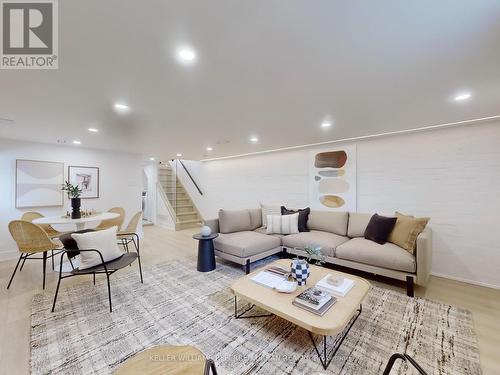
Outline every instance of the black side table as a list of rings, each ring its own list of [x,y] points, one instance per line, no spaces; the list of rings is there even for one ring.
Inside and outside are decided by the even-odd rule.
[[[214,270],[216,267],[214,249],[213,240],[219,235],[216,233],[208,236],[204,236],[200,233],[193,235],[193,238],[199,241],[198,248],[198,253],[197,270],[200,272],[208,272]]]

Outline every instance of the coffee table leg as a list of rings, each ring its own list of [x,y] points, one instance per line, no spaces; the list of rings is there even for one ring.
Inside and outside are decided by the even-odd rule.
[[[269,317],[273,315],[273,314],[252,315],[244,316],[243,315],[255,307],[254,303],[253,305],[252,303],[251,307],[242,312],[243,313],[238,314],[237,300],[237,296],[235,296],[234,299],[234,315],[236,319],[249,318]]]
[[[351,319],[346,327],[336,338],[334,342],[332,355],[328,356],[326,340],[327,336],[323,336],[323,354],[321,354],[317,346],[313,336],[309,330],[308,332],[317,354],[324,369],[326,370],[330,364],[333,358],[343,342],[347,335],[358,318],[362,311],[362,306],[361,304],[355,315]]]

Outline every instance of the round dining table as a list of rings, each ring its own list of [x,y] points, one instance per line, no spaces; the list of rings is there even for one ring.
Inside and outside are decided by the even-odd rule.
[[[113,219],[118,217],[119,213],[105,212],[103,213],[96,214],[76,219],[72,219],[71,217],[61,216],[44,217],[35,219],[32,222],[36,224],[65,225],[63,224],[71,225],[75,225],[77,231],[84,230],[87,224],[92,223],[99,222],[103,220]],[[69,272],[75,268],[79,267],[80,263],[79,255],[71,262],[63,262],[62,269],[62,273]],[[54,271],[58,272],[59,268],[55,267]]]
[[[98,222],[104,220],[113,219],[118,217],[119,213],[105,212],[103,213],[96,214],[76,219],[72,219],[71,217],[61,216],[44,217],[35,219],[32,222],[36,224],[64,225],[65,224],[71,225],[75,225],[78,231],[85,229],[86,225],[93,222]]]

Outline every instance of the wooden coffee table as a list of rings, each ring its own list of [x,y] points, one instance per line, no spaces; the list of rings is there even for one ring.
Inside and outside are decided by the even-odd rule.
[[[234,294],[235,312],[235,318],[265,317],[271,315],[246,315],[255,305],[270,313],[278,316],[307,330],[322,364],[326,370],[337,351],[362,311],[362,302],[369,290],[370,286],[369,282],[365,279],[319,266],[311,265],[311,273],[306,285],[300,287],[292,294],[280,293],[275,290],[268,288],[251,281],[251,277],[264,270],[259,269],[237,280],[231,285],[231,289]],[[338,297],[336,303],[322,316],[318,316],[292,304],[295,297],[309,287],[313,286],[327,274],[339,275],[354,280],[355,284],[345,297]],[[291,260],[287,259],[282,259],[269,264],[268,266],[279,266],[286,269],[290,268]],[[240,313],[237,307],[238,297],[254,305]],[[327,351],[327,336],[336,336],[333,345],[332,353],[328,358]],[[323,336],[323,354],[321,354],[316,344],[313,334]]]

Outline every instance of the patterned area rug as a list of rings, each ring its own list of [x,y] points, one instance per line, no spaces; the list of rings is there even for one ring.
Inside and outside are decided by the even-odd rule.
[[[146,348],[159,344],[194,345],[215,361],[220,374],[381,374],[391,354],[395,352],[407,353],[414,357],[429,374],[480,374],[479,354],[470,312],[462,309],[419,298],[411,299],[400,293],[373,286],[363,304],[363,311],[326,371],[322,368],[306,331],[276,316],[266,318],[233,319],[233,297],[228,288],[232,280],[244,274],[241,269],[219,264],[216,271],[208,273],[197,273],[195,263],[176,261],[157,265],[144,270],[144,284],[140,284],[137,271],[118,273],[112,276],[113,312],[109,314],[105,282],[101,279],[96,286],[86,282],[66,288],[62,285],[55,314],[50,312],[53,294],[49,291],[35,296],[32,308],[31,352],[31,370],[33,374],[108,374],[130,356]],[[391,374],[415,374],[398,360]]]

